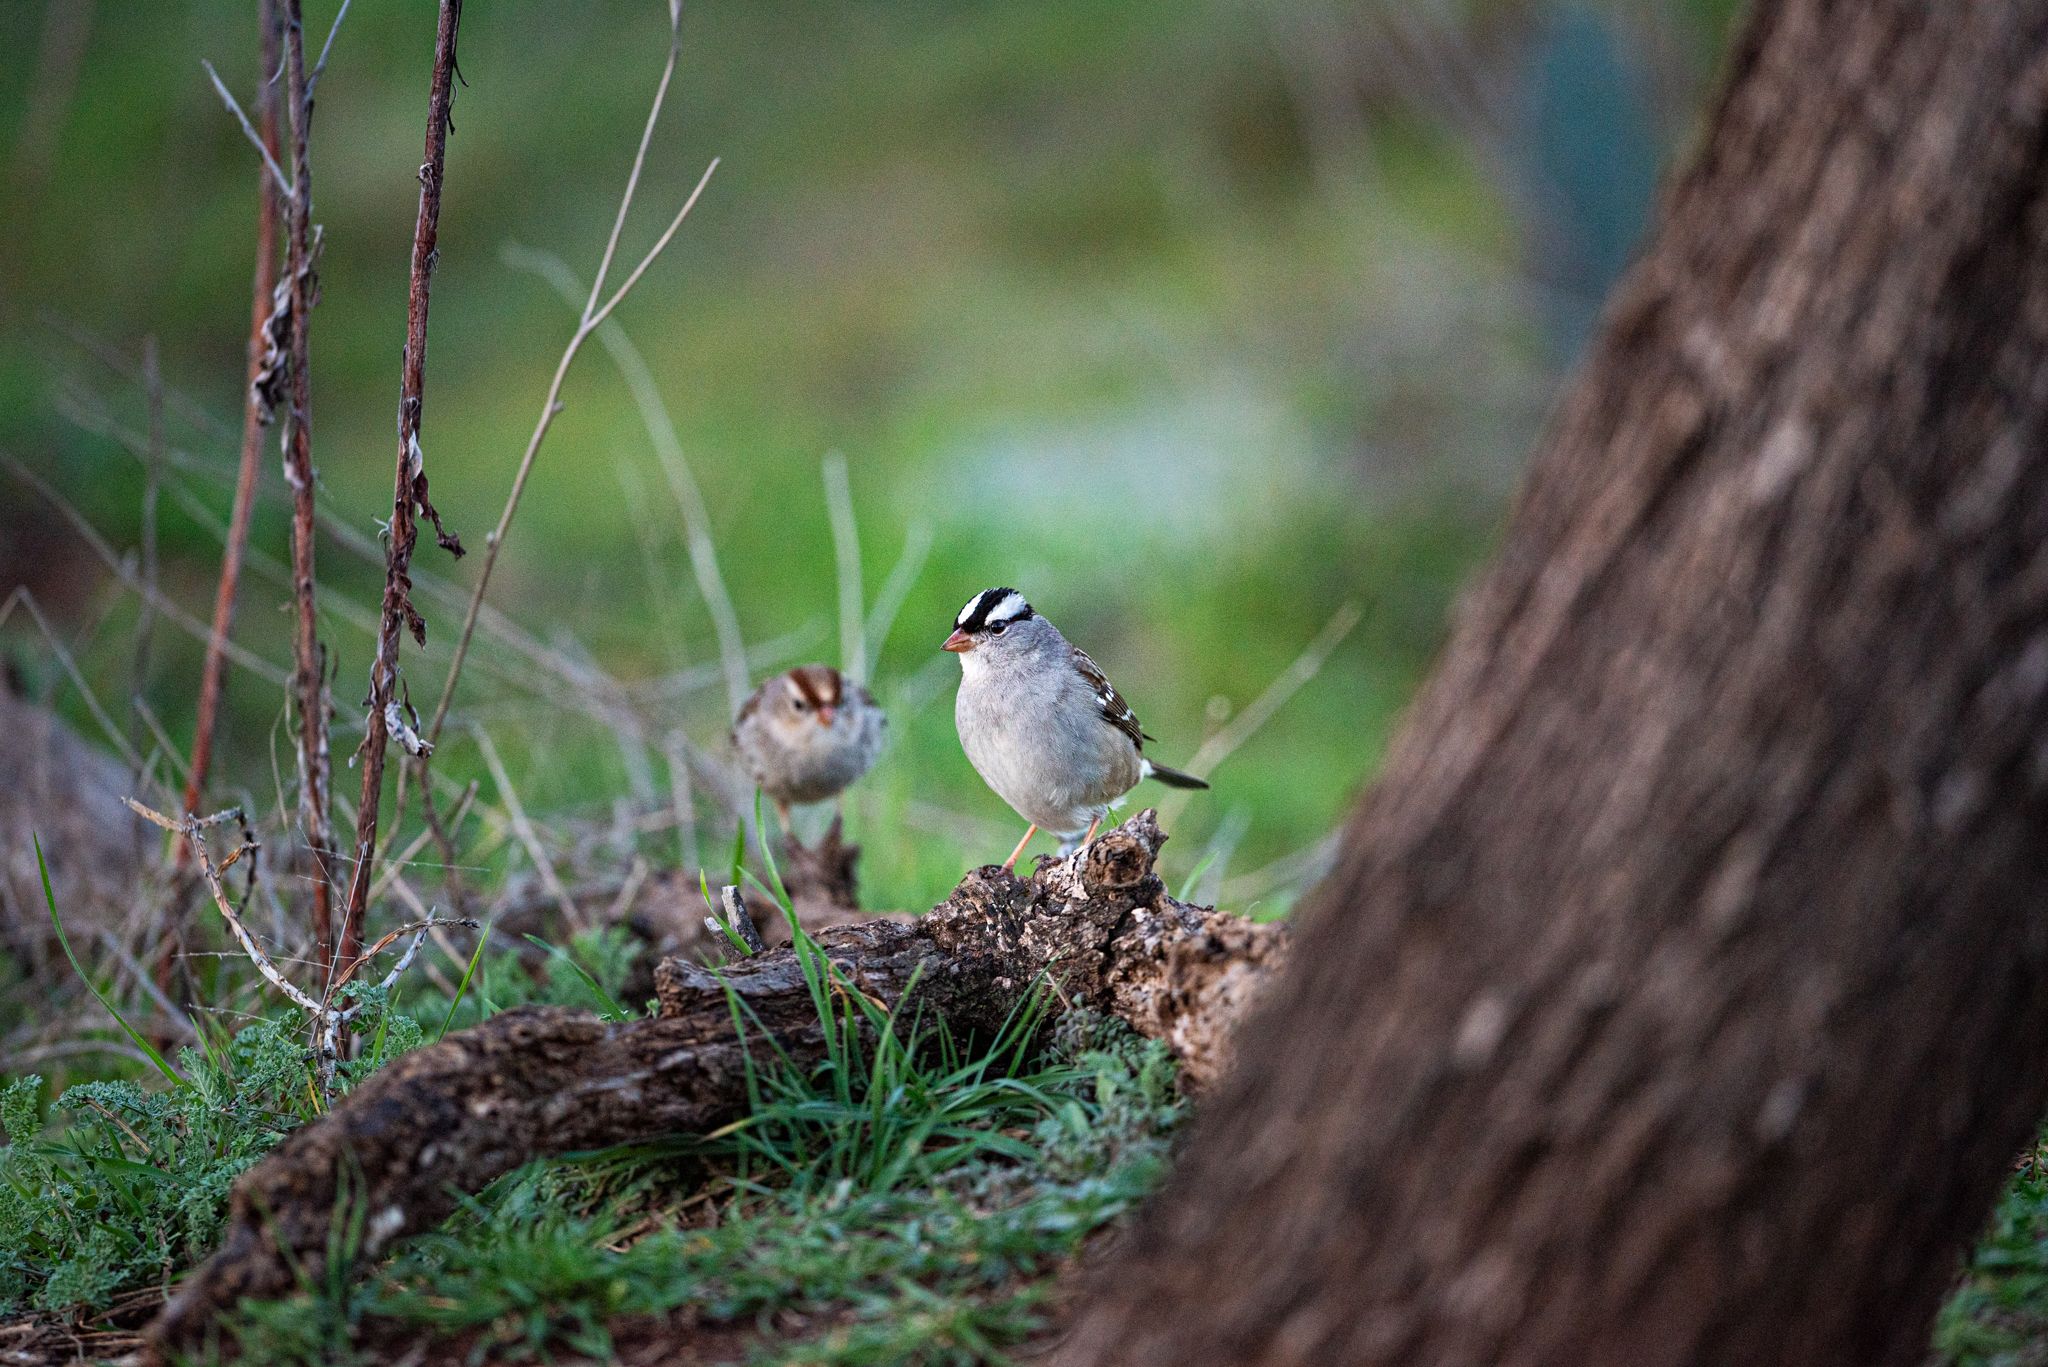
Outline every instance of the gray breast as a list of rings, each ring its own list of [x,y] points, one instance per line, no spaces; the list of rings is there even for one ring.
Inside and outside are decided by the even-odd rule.
[[[1102,718],[1091,687],[1070,669],[990,670],[963,681],[956,703],[956,725],[969,760],[993,790],[1027,820],[1054,834],[1066,836],[1082,833],[1108,803],[1134,787],[1140,776],[1139,754],[1128,738]]]

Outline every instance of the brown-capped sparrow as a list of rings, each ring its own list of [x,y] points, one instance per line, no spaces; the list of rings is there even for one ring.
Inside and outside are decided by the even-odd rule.
[[[1109,806],[1147,776],[1174,787],[1206,789],[1206,780],[1152,762],[1140,753],[1147,737],[1130,707],[1087,654],[1072,644],[1015,590],[998,586],[975,595],[960,612],[942,649],[959,654],[963,673],[956,701],[956,726],[967,757],[988,785],[1031,825],[1002,867],[1010,870],[1033,834],[1041,829],[1060,837],[1064,854],[1091,838]]]
[[[791,805],[820,802],[835,798],[870,769],[881,748],[887,723],[885,714],[866,689],[828,665],[803,665],[766,680],[741,706],[730,735],[735,750],[753,782],[773,801],[787,831]]]

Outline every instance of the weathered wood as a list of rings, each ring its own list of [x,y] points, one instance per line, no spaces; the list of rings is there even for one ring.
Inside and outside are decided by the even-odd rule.
[[[748,1050],[759,1065],[774,1058],[765,1037],[736,1038],[728,993],[736,994],[789,1058],[802,1065],[823,1059],[823,1034],[795,951],[783,948],[714,970],[688,959],[665,959],[656,972],[657,1019],[608,1024],[586,1013],[542,1006],[517,1009],[396,1060],[246,1173],[236,1185],[223,1246],[180,1287],[150,1332],[160,1347],[191,1343],[238,1297],[277,1294],[293,1284],[291,1266],[320,1275],[339,1198],[360,1201],[367,1214],[362,1254],[373,1256],[399,1237],[431,1226],[454,1208],[453,1190],[472,1191],[535,1156],[713,1129],[745,1113]],[[900,1002],[914,977],[920,1009],[960,1030],[996,1031],[1034,985],[1049,977],[1065,1001],[1114,1014],[1172,1046],[1195,1086],[1214,1078],[1225,1064],[1231,1023],[1282,954],[1284,931],[1172,900],[1152,870],[1164,836],[1148,810],[1074,855],[1021,879],[991,865],[970,873],[943,905],[913,921],[878,919],[821,930],[816,941],[848,983],[888,1006]]]
[[[1645,258],[1625,283],[1534,464],[1499,559],[1471,599],[1376,788],[1350,824],[1335,875],[1302,912],[1298,953],[1241,1044],[1244,1063],[1201,1118],[1168,1188],[1067,1345],[1069,1364],[1497,1364],[1501,1367],[1869,1366],[1920,1362],[1933,1309],[2048,1096],[2048,73],[2048,5],[2017,0],[1765,3],[1731,61],[1731,84]]]

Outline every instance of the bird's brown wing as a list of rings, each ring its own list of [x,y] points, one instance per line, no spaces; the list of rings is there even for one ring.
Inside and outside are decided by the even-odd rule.
[[[1098,665],[1081,648],[1075,647],[1073,653],[1075,669],[1094,691],[1096,702],[1103,718],[1127,736],[1135,746],[1141,747],[1144,740],[1148,739],[1132,709],[1106,677]]]

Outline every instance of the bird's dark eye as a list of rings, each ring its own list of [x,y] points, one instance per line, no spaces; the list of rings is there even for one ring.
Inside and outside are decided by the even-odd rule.
[[[989,625],[987,629],[990,635],[1000,635],[1005,632],[1007,623],[997,622]]]
[[[793,699],[793,708],[800,713],[805,712],[809,710],[809,704],[801,698]]]

